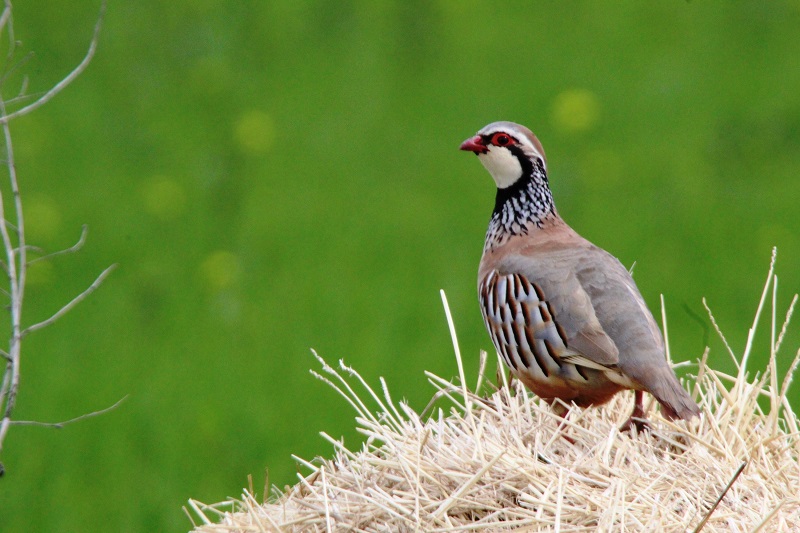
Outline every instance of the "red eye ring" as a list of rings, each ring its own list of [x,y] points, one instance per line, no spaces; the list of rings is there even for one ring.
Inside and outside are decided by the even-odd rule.
[[[493,135],[491,139],[491,143],[496,146],[506,146],[510,145],[514,143],[513,138],[507,134],[502,132],[498,132]]]

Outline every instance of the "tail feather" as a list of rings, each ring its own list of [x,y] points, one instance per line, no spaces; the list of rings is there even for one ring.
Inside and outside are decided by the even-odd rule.
[[[662,412],[665,417],[670,420],[679,419],[688,420],[700,414],[700,408],[681,385],[674,373],[670,368],[665,368],[653,381],[648,388],[650,393],[658,400],[662,407]]]
[[[700,414],[700,409],[689,394],[681,385],[671,368],[666,365],[649,376],[646,384],[646,390],[655,397],[661,405],[661,413],[669,420],[681,419],[688,420]]]

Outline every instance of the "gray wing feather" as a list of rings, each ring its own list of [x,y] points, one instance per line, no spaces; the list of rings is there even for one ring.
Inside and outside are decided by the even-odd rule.
[[[562,330],[566,338],[567,348],[578,352],[590,360],[604,366],[613,366],[619,364],[619,350],[613,339],[605,332],[596,312],[591,296],[584,287],[575,267],[574,250],[570,250],[565,253],[557,251],[532,257],[523,255],[510,255],[504,259],[498,269],[501,272],[519,272],[530,281],[540,287],[556,322]]]

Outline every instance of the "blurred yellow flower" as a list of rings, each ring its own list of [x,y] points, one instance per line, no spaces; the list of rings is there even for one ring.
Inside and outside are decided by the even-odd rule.
[[[142,198],[144,202],[145,211],[154,216],[162,220],[169,220],[175,218],[184,212],[186,203],[186,194],[184,189],[180,184],[173,180],[162,176],[157,176],[145,182],[141,191]]]
[[[598,99],[592,92],[586,89],[571,89],[561,92],[554,100],[551,107],[551,119],[555,128],[567,133],[578,133],[587,131],[593,128],[599,120],[600,108]]]
[[[32,196],[29,200],[25,201],[23,205],[27,240],[34,245],[41,244],[36,241],[48,241],[56,237],[61,226],[61,212],[57,203],[49,196],[40,195],[38,196]]]
[[[240,149],[245,153],[251,155],[258,155],[264,153],[270,149],[274,141],[275,135],[275,129],[273,121],[267,113],[259,110],[250,110],[242,114],[237,120],[234,126],[234,138]]]
[[[235,283],[239,275],[239,258],[232,252],[223,250],[219,250],[211,253],[203,260],[199,268],[199,273],[201,280],[207,288],[213,291],[218,291],[229,287]]]

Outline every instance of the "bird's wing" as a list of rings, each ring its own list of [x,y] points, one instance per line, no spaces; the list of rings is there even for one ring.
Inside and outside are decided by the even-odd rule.
[[[479,288],[482,313],[495,346],[509,367],[516,370],[531,369],[538,370],[542,377],[569,372],[570,365],[604,371],[615,368],[618,362],[618,349],[599,326],[591,327],[592,322],[577,305],[570,305],[563,296],[552,291],[553,298],[537,283],[532,283],[525,275],[516,273],[502,274],[493,270],[482,281]],[[574,326],[580,319],[584,327],[576,331]]]
[[[556,354],[565,362],[601,370],[616,367],[619,362],[619,349],[598,318],[593,300],[578,273],[573,260],[574,252],[556,250],[552,253],[538,254],[534,257],[527,255],[509,255],[495,269],[497,281],[492,286],[496,295],[493,302],[497,310],[501,301],[509,302],[509,309],[513,311],[521,303],[514,300],[521,299],[529,307],[539,308],[529,317],[522,317],[534,336],[547,340],[550,345],[556,347]],[[487,323],[494,321],[499,325],[504,317],[489,308]],[[515,297],[515,289],[518,285],[521,290],[516,291],[519,297]],[[599,283],[596,275],[591,282]],[[529,297],[527,286],[533,294]],[[505,294],[498,293],[500,289],[505,290]]]

